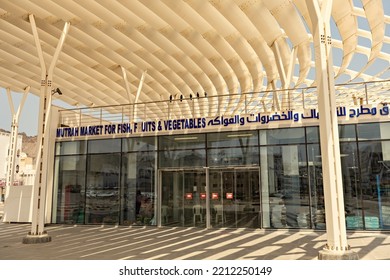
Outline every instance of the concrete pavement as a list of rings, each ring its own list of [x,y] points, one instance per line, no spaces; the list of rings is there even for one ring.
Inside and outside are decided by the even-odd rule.
[[[112,226],[85,226],[51,225],[45,228],[52,238],[52,242],[41,244],[22,244],[22,240],[27,234],[31,227],[29,224],[9,224],[0,222],[0,260],[114,260],[122,259],[145,260],[149,259],[164,260],[256,260],[315,260],[319,251],[326,243],[326,232],[307,230],[217,229],[208,230],[200,228],[171,228]],[[349,244],[353,250],[359,254],[359,259],[366,260],[390,260],[390,232],[369,232],[357,231],[348,233]]]

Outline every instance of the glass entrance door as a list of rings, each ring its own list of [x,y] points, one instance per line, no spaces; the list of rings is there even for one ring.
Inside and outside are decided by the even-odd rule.
[[[160,183],[161,187],[161,207],[160,217],[162,226],[206,227],[206,178],[204,170],[170,170],[168,171],[161,171]]]
[[[236,169],[210,170],[209,180],[210,180],[210,217],[212,227],[247,228],[261,228],[260,202],[259,181],[259,169]]]

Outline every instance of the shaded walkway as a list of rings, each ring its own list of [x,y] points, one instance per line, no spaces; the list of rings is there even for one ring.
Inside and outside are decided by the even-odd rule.
[[[261,230],[239,229],[221,229],[209,230],[197,228],[165,228],[147,227],[83,226],[51,225],[46,228],[52,238],[52,242],[43,244],[22,244],[22,239],[30,229],[30,224],[14,224],[0,223],[0,259],[7,260],[43,259],[100,260],[133,259],[138,260],[148,259],[171,260],[177,259],[200,260],[212,259],[273,260],[316,260],[318,252],[326,243],[326,237],[325,232],[306,230]],[[369,260],[381,259],[390,260],[390,233],[372,232],[348,232],[350,247],[359,254],[360,259]]]

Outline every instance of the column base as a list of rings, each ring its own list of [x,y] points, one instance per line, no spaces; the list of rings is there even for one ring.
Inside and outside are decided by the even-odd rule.
[[[44,233],[35,235],[35,234],[28,233],[28,235],[27,236],[23,238],[22,243],[25,244],[37,244],[51,242],[51,236],[49,236],[45,231]]]
[[[358,260],[359,258],[357,253],[351,250],[342,251],[330,250],[325,248],[318,252],[318,259],[321,260]]]

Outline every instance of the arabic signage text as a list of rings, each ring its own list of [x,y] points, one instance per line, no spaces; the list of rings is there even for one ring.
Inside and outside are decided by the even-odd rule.
[[[108,135],[129,134],[152,133],[176,131],[185,131],[199,129],[205,129],[231,127],[240,127],[248,125],[266,125],[278,122],[291,123],[301,123],[310,120],[319,120],[319,114],[315,108],[309,111],[301,112],[296,112],[292,110],[280,113],[268,114],[264,113],[252,114],[243,116],[238,114],[230,117],[220,116],[213,118],[201,118],[175,119],[154,121],[125,123],[98,125],[94,125],[77,127],[65,127],[57,128],[56,137],[60,138],[86,136]],[[337,117],[351,120],[349,119],[359,118],[363,116],[368,117],[375,117],[389,116],[390,111],[388,105],[381,108],[362,106],[355,108],[337,107]]]

